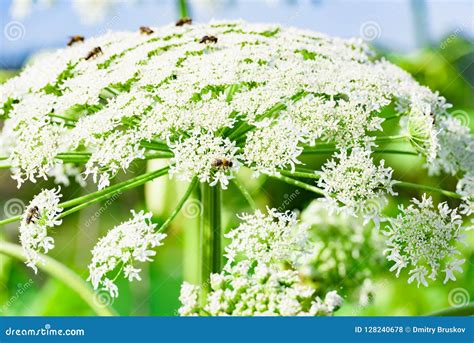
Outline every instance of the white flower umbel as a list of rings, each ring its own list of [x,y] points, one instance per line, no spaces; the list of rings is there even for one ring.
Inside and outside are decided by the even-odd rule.
[[[370,225],[364,225],[364,218],[358,218],[344,212],[336,213],[328,206],[327,202],[316,199],[301,213],[301,223],[310,226],[310,253],[304,258],[299,270],[304,276],[320,289],[325,290],[338,289],[341,293],[354,300],[359,300],[364,297],[364,290],[361,285],[369,283],[372,276],[383,269],[384,258],[383,253],[383,242],[380,238],[379,232]]]
[[[374,164],[370,150],[358,147],[349,152],[345,150],[335,154],[335,158],[327,162],[323,167],[318,182],[318,186],[322,187],[329,196],[343,206],[343,209],[352,214],[357,214],[361,212],[365,216],[378,217],[382,206],[372,206],[376,204],[382,205],[383,195],[390,194],[395,195],[392,189],[394,182],[391,178],[393,171],[390,167],[384,167],[384,160],[381,160],[378,166]]]
[[[135,213],[132,209],[132,218],[109,231],[106,236],[101,238],[92,251],[92,260],[89,266],[90,280],[95,290],[102,286],[105,291],[109,292],[112,297],[118,297],[118,289],[114,282],[123,270],[124,277],[130,281],[137,280],[141,280],[139,273],[141,269],[135,267],[135,263],[142,262],[152,261],[151,257],[155,255],[154,248],[162,245],[162,241],[166,236],[166,234],[155,232],[156,225],[151,222],[152,213],[145,213],[142,211]]]
[[[470,131],[468,127],[462,125],[460,121],[456,118],[444,116],[437,118],[437,122],[439,149],[435,160],[428,164],[429,170],[432,174],[438,174],[442,172],[448,173],[454,175],[458,173],[468,173],[474,171],[474,136]]]
[[[323,300],[316,295],[315,289],[302,283],[296,271],[275,269],[263,263],[246,260],[238,263],[228,270],[220,273],[211,275],[211,290],[207,297],[207,303],[202,309],[198,304],[198,287],[186,283],[182,286],[180,299],[182,303],[180,310],[180,315],[193,315],[208,314],[214,316],[321,316],[330,315],[342,305],[342,298],[334,291],[328,292]]]
[[[34,197],[27,207],[25,212],[22,217],[21,224],[19,230],[20,235],[19,237],[26,260],[26,265],[32,268],[37,273],[37,263],[46,263],[39,253],[45,253],[54,248],[54,239],[48,235],[48,230],[61,224],[62,220],[58,219],[58,215],[62,212],[62,208],[58,206],[61,197],[60,190],[60,186],[58,189],[44,190]]]
[[[245,316],[262,315],[270,316],[321,315],[329,315],[340,307],[343,299],[334,291],[330,291],[321,299],[321,291],[303,282],[295,266],[309,250],[307,226],[298,224],[294,213],[279,213],[274,209],[268,209],[268,216],[258,210],[253,214],[244,214],[239,217],[243,222],[236,228],[230,231],[226,237],[232,239],[226,249],[227,262],[222,273],[210,274],[210,291],[203,303],[198,287],[185,282],[182,286],[180,300],[182,305],[179,311],[181,315]]]
[[[189,137],[171,145],[174,156],[171,160],[172,165],[170,171],[170,175],[176,175],[181,180],[191,181],[193,176],[196,174],[201,182],[207,182],[215,186],[218,182],[225,189],[233,175],[239,168],[238,155],[236,157],[237,149],[232,141],[220,137],[216,137],[211,133],[203,133],[198,132]]]
[[[401,204],[399,208],[401,213],[395,218],[391,218],[385,232],[387,248],[386,252],[388,260],[395,263],[390,270],[396,272],[397,277],[404,268],[410,268],[408,284],[416,280],[418,285],[422,284],[428,286],[428,279],[436,280],[441,271],[445,273],[444,284],[449,280],[455,280],[454,271],[462,271],[460,266],[465,260],[459,258],[460,253],[456,246],[458,242],[463,241],[463,233],[462,220],[456,209],[450,209],[446,203],[442,203],[435,207],[431,198],[424,195],[421,200],[413,199],[411,204],[406,208]]]
[[[256,210],[254,214],[243,214],[238,217],[242,222],[238,227],[231,230],[225,235],[232,240],[225,249],[228,262],[227,267],[240,257],[244,256],[249,259],[259,261],[265,263],[280,263],[284,262],[297,263],[300,258],[308,252],[308,226],[299,224],[294,213],[290,212],[284,213],[280,213],[275,209],[268,209],[268,215],[263,214],[260,210]]]
[[[266,125],[251,132],[247,136],[243,157],[246,160],[247,164],[252,166],[257,176],[261,173],[272,175],[277,173],[277,168],[283,168],[290,166],[293,171],[295,168],[295,164],[301,163],[297,158],[304,149],[297,145],[303,140],[301,132],[288,120],[283,120],[270,127]]]
[[[240,163],[255,173],[278,174],[278,169],[295,167],[305,146],[330,143],[343,150],[364,144],[377,131],[382,131],[383,111],[389,107],[403,118],[401,129],[407,129],[412,141],[430,160],[437,154],[436,129],[428,118],[444,115],[448,106],[443,98],[418,84],[409,74],[385,60],[376,60],[363,41],[340,39],[309,31],[269,24],[254,24],[236,21],[178,26],[151,27],[153,33],[127,32],[109,32],[101,36],[90,38],[39,58],[19,75],[0,86],[0,116],[6,119],[0,137],[0,149],[9,159],[13,175],[20,185],[27,180],[47,177],[49,170],[56,168],[58,155],[65,152],[88,153],[89,160],[80,172],[90,175],[100,188],[106,187],[117,172],[128,169],[132,160],[146,158],[147,154],[164,147],[174,153],[170,173],[188,181],[195,175],[202,182],[225,187]],[[212,161],[218,157],[232,160],[232,168],[212,168]],[[217,43],[199,43],[204,36],[216,36]],[[340,200],[352,202],[350,194],[339,194]],[[100,47],[99,53],[88,56],[96,47]],[[367,185],[367,179],[361,179],[364,192]]]
[[[418,109],[413,109],[408,115],[401,118],[400,122],[402,134],[406,136],[417,151],[426,156],[429,163],[433,162],[438,152],[439,144],[437,135],[438,133],[434,125],[434,116],[431,112],[426,113]]]

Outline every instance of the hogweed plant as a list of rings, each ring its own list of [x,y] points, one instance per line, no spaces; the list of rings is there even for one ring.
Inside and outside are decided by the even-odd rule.
[[[448,283],[461,273],[464,260],[456,246],[462,242],[473,207],[474,171],[474,141],[471,132],[447,111],[451,106],[438,94],[418,84],[407,72],[376,56],[361,40],[336,38],[309,31],[272,25],[222,21],[198,25],[183,19],[174,25],[146,28],[131,32],[110,32],[102,36],[79,40],[37,61],[1,87],[0,99],[3,124],[0,143],[2,169],[9,169],[18,186],[52,177],[58,184],[91,179],[99,190],[62,202],[60,188],[41,191],[28,205],[24,215],[5,219],[0,224],[20,221],[19,234],[24,258],[28,267],[49,269],[47,253],[54,248],[53,228],[60,226],[63,217],[163,176],[188,181],[189,187],[169,217],[159,228],[148,212],[132,212],[130,219],[110,230],[93,249],[89,269],[92,288],[106,290],[113,297],[118,297],[117,277],[140,281],[141,263],[152,260],[158,246],[166,243],[166,229],[192,194],[199,193],[202,208],[200,223],[200,284],[183,283],[181,315],[331,315],[343,302],[336,289],[347,275],[347,266],[369,251],[373,259],[386,256],[395,275],[424,286],[439,278]],[[225,235],[231,241],[224,250],[221,225],[221,194],[243,169],[255,176],[264,175],[313,193],[316,199],[300,220],[295,213],[270,209],[239,215],[242,224]],[[459,181],[455,191],[394,179],[394,171],[382,158],[388,154],[417,155],[426,162],[417,173],[455,175]],[[119,171],[127,171],[136,160],[164,159],[167,166],[118,182],[113,179]],[[371,269],[363,269],[351,281],[366,288],[363,299],[369,298]],[[398,213],[389,217],[383,210],[389,199],[399,204]],[[399,194],[408,191],[419,195],[410,205],[402,204]],[[2,242],[1,252],[19,257],[17,246]],[[327,158],[323,163],[301,162],[311,154]],[[330,231],[341,226],[340,239],[332,242]],[[250,204],[252,199],[243,183],[237,185]],[[457,206],[432,200],[434,192]],[[385,123],[391,123],[399,132],[387,132]]]

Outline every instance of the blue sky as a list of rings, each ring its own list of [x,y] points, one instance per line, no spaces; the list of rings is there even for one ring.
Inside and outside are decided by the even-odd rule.
[[[419,23],[419,28],[426,39],[436,40],[453,31],[474,37],[474,0],[428,0],[424,1],[400,0],[377,1],[373,0],[212,0],[192,0],[191,5],[191,14],[195,21],[204,22],[213,18],[224,19],[243,19],[254,22],[273,22],[306,28],[342,37],[360,36],[361,29],[366,22],[377,26],[377,38],[372,42],[396,51],[409,52],[420,46],[417,40],[415,22]],[[54,0],[55,5],[49,8],[36,7],[27,17],[18,20],[22,26],[21,38],[16,40],[6,39],[5,29],[16,19],[11,17],[9,10],[12,0],[0,0],[0,15],[2,31],[0,48],[0,67],[6,68],[19,67],[27,55],[44,48],[51,48],[64,46],[68,36],[74,34],[89,36],[99,34],[107,30],[133,30],[142,25],[161,25],[175,20],[178,15],[176,0],[109,0],[113,7],[105,19],[93,25],[85,25],[69,0]],[[413,3],[424,4],[425,10],[420,11],[418,19],[414,18]]]

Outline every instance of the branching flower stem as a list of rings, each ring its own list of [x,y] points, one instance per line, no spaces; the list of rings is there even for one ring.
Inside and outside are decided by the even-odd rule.
[[[61,213],[60,218],[62,218],[67,215],[75,212],[89,205],[109,198],[116,194],[132,188],[134,188],[144,184],[147,182],[164,175],[168,173],[169,166],[161,169],[141,175],[131,179],[106,188],[102,190],[61,203],[59,206],[63,208],[74,207],[69,210]],[[0,225],[3,225],[21,220],[21,216],[16,216],[0,221]]]
[[[38,267],[56,279],[59,280],[76,292],[98,316],[113,316],[117,315],[114,310],[101,304],[95,300],[95,293],[83,279],[71,270],[54,259],[45,255],[42,255],[46,263],[44,264],[39,264]],[[2,241],[0,243],[0,254],[7,255],[19,260],[25,260],[23,253],[22,247],[18,245]]]
[[[474,302],[470,302],[464,306],[456,307],[452,307],[444,309],[434,312],[427,314],[430,316],[470,316],[474,315]]]
[[[282,175],[271,175],[271,177],[287,183],[304,189],[308,191],[316,193],[316,194],[325,195],[324,191],[321,189],[317,187],[308,184],[290,177]]]
[[[426,185],[422,185],[414,183],[401,181],[396,181],[394,187],[406,188],[419,190],[438,193],[443,195],[449,197],[456,199],[460,199],[461,198],[460,194],[439,188]],[[310,190],[312,190],[305,187],[309,186],[314,187],[302,182],[298,186],[295,182],[294,177],[304,178],[309,179],[319,179],[319,175],[316,173],[305,172],[297,171],[293,172],[286,170],[278,170],[283,175],[277,178],[285,182]]]
[[[426,185],[422,185],[414,183],[408,182],[403,182],[399,181],[394,184],[394,187],[404,188],[408,188],[413,189],[425,191],[439,193],[445,196],[450,197],[456,199],[460,199],[461,197],[460,195],[454,192],[449,191],[442,189]]]
[[[325,153],[336,152],[335,143],[321,143],[314,146],[304,146],[303,154]],[[374,141],[375,144],[382,143],[388,143],[407,140],[409,138],[405,135],[394,135],[390,136],[383,136],[377,137]],[[390,149],[385,151],[391,151]]]
[[[161,232],[165,230],[175,218],[178,214],[192,193],[196,187],[198,181],[197,177],[194,177],[187,189],[185,193],[171,214],[159,228],[156,232]]]
[[[239,190],[246,200],[249,205],[252,209],[256,209],[257,207],[255,202],[252,197],[250,193],[241,182],[236,179],[232,179],[232,181],[234,184]]]

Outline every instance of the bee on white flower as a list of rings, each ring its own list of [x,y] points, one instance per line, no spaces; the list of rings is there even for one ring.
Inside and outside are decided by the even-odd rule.
[[[48,235],[48,230],[61,224],[63,222],[58,217],[63,209],[59,206],[59,202],[62,195],[60,193],[60,187],[57,189],[43,190],[37,195],[33,199],[28,205],[26,211],[24,212],[19,230],[20,236],[19,238],[26,258],[26,265],[32,268],[36,273],[38,269],[37,266],[38,263],[45,263],[44,259],[40,256],[40,252],[46,254],[50,250],[54,248],[54,239]]]

